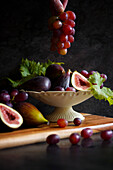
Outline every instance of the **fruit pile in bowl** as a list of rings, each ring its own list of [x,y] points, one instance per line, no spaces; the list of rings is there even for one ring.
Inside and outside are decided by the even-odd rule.
[[[38,76],[26,82],[23,87],[30,95],[36,99],[41,101],[49,105],[55,106],[55,108],[53,112],[47,116],[47,119],[51,122],[55,122],[60,118],[64,118],[69,121],[71,121],[76,117],[81,118],[79,119],[84,120],[84,116],[80,113],[77,112],[73,110],[72,106],[76,105],[88,99],[93,96],[98,99],[103,99],[108,100],[111,105],[112,103],[113,92],[109,89],[105,87],[104,88],[104,83],[107,79],[107,75],[98,73],[97,71],[92,71],[88,73],[86,70],[82,70],[80,74],[77,70],[73,72],[69,69],[68,68],[67,73],[61,65],[55,64],[51,64],[51,65],[47,67],[45,76]]]
[[[24,93],[28,93],[29,95],[37,100],[42,101],[42,102],[55,107],[54,111],[46,116],[47,120],[51,122],[56,122],[59,118],[63,118],[69,121],[73,121],[74,118],[81,118],[79,119],[84,120],[84,116],[80,113],[79,113],[74,110],[73,110],[72,106],[76,105],[88,99],[93,96],[97,99],[102,100],[108,101],[111,106],[113,103],[113,93],[111,89],[106,87],[105,86],[104,84],[107,80],[107,75],[103,74],[98,73],[100,72],[95,71],[91,71],[89,72],[85,70],[83,70],[80,72],[76,71],[76,70],[72,72],[71,69],[67,69],[67,72],[61,64],[63,63],[57,63],[49,61],[47,62],[49,63],[37,63],[33,61],[30,61],[26,59],[27,60],[22,60],[22,63],[20,68],[22,76],[21,80],[14,81],[8,78],[8,80],[12,83],[12,87],[15,88],[19,88],[24,90]],[[13,98],[13,101],[18,100],[18,95]]]

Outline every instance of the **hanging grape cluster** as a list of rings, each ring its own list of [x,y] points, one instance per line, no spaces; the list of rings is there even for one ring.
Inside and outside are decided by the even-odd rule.
[[[67,49],[71,47],[71,43],[75,42],[74,41],[75,27],[74,29],[75,25],[75,22],[76,16],[74,12],[70,11],[67,11],[62,13],[58,16],[53,16],[49,19],[48,23],[49,27],[49,29],[53,31],[51,41],[51,45],[50,50],[52,51],[56,51],[60,54],[62,55],[66,55],[67,53]]]

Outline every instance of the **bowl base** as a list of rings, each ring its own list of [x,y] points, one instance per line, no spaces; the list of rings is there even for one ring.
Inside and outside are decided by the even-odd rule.
[[[71,122],[76,118],[81,118],[79,119],[84,120],[85,119],[83,115],[81,113],[74,111],[72,107],[71,106],[69,107],[55,107],[54,111],[46,116],[47,120],[50,122],[57,122],[57,120],[61,118],[65,119],[70,122]]]

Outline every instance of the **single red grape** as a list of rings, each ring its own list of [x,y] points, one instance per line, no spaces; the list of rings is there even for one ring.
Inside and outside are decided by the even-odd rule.
[[[24,101],[28,99],[28,93],[24,92],[19,92],[18,95],[15,96],[14,101],[16,102],[20,102]]]
[[[80,135],[77,133],[72,133],[69,138],[70,142],[73,144],[77,144],[80,140]]]
[[[73,122],[74,122],[75,126],[79,126],[82,122],[83,121],[79,118],[75,118]]]
[[[64,44],[64,48],[67,48],[65,49],[70,48],[71,44],[69,41],[65,41]]]
[[[67,20],[68,18],[68,14],[65,12],[64,12],[60,14],[59,19],[63,21]]]
[[[107,140],[111,139],[113,135],[113,131],[111,130],[105,130],[100,132],[102,133],[100,134],[102,139]]]
[[[73,35],[68,35],[68,42],[69,40],[71,44],[72,43],[74,42],[74,38]]]
[[[68,35],[62,34],[61,34],[59,38],[61,42],[64,42],[68,40]]]
[[[58,49],[60,49],[64,48],[64,43],[60,41],[58,41],[57,44]]]
[[[89,74],[87,70],[82,70],[81,73],[84,77],[89,78]]]
[[[58,29],[62,27],[62,22],[58,20],[56,20],[53,24],[53,28],[56,29]]]
[[[73,29],[70,25],[66,24],[62,26],[62,29],[65,35],[69,35],[73,33]]]
[[[67,11],[66,13],[68,14],[68,18],[74,20],[76,19],[76,17],[75,13],[71,11]]]
[[[104,82],[107,80],[107,75],[105,74],[101,74],[100,76],[105,79]]]
[[[71,26],[71,27],[75,27],[75,22],[73,20],[69,19],[67,20],[63,23]]]
[[[72,91],[76,92],[76,89],[73,87],[68,87],[67,86],[66,91]]]
[[[60,141],[60,137],[56,134],[52,134],[50,135],[46,138],[46,142],[51,145],[56,144]]]
[[[66,55],[67,53],[67,49],[58,49],[58,53],[62,55]]]
[[[13,97],[15,96],[19,93],[18,89],[13,89],[10,94],[12,98]]]
[[[92,136],[93,132],[94,131],[90,128],[84,128],[81,132],[81,136],[84,138],[88,138]]]
[[[59,127],[63,128],[67,126],[68,125],[68,121],[65,119],[59,119],[58,118],[57,123],[59,126]]]

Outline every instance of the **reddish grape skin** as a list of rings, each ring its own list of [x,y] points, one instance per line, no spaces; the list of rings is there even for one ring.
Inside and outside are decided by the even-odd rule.
[[[72,91],[76,92],[76,89],[73,87],[68,87],[67,86],[66,91]]]
[[[107,75],[105,74],[101,74],[100,76],[105,79],[104,82],[107,80]]]
[[[69,40],[71,44],[72,43],[74,42],[74,38],[73,35],[68,35],[68,42]]]
[[[60,137],[56,134],[52,134],[50,135],[46,138],[46,142],[51,145],[56,144],[60,141]]]
[[[77,144],[80,140],[80,135],[77,133],[72,133],[69,138],[70,142],[73,144]]]
[[[65,21],[64,24],[70,25],[72,28],[75,27],[75,22],[73,20],[69,19]]]
[[[69,35],[73,33],[73,28],[69,25],[66,24],[62,26],[62,29],[65,35]]]
[[[64,47],[64,43],[60,41],[58,41],[57,46],[59,49],[65,48]]]
[[[64,44],[64,48],[70,48],[71,44],[69,41],[65,41]]]
[[[83,121],[79,118],[75,118],[73,122],[74,122],[75,126],[79,126],[82,122]]]
[[[74,20],[76,19],[76,17],[75,13],[71,11],[67,11],[66,13],[68,14],[68,18]]]
[[[81,73],[84,77],[89,78],[89,74],[87,70],[82,70]]]
[[[56,20],[53,24],[53,28],[56,29],[58,29],[62,27],[62,22],[58,20]]]
[[[20,102],[24,101],[28,99],[28,93],[24,92],[19,92],[18,95],[15,96],[14,101],[16,102]]]
[[[58,118],[57,123],[59,126],[59,127],[63,128],[67,126],[68,125],[68,121],[65,119],[59,119]]]
[[[100,135],[103,140],[107,140],[111,139],[113,135],[113,131],[111,130],[105,130],[100,132],[102,133]]]
[[[12,98],[13,97],[15,96],[19,93],[18,89],[13,89],[10,94]]]
[[[65,89],[64,88],[60,86],[56,86],[54,89],[54,91],[65,91]]]
[[[68,35],[62,34],[61,34],[59,38],[61,42],[64,42],[68,40]]]
[[[58,49],[58,53],[62,55],[66,55],[67,53],[67,49]]]
[[[75,34],[75,30],[76,29],[72,28],[72,32],[71,35],[74,35]]]
[[[58,37],[56,38],[60,37],[60,36],[62,33],[61,29],[56,29],[54,30],[53,31],[53,37]]]
[[[92,136],[93,132],[91,128],[84,128],[81,132],[81,136],[84,138],[88,138]]]
[[[60,14],[59,19],[63,21],[67,20],[68,18],[68,14],[65,12],[64,12]]]

